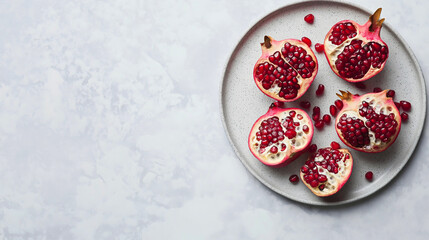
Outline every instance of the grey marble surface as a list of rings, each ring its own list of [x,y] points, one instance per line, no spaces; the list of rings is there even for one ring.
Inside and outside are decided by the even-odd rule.
[[[266,14],[291,2],[268,0],[263,2],[201,1],[56,1],[52,0],[0,2],[0,239],[268,239],[424,239],[429,235],[428,130],[424,128],[420,143],[408,164],[389,185],[370,197],[352,204],[336,207],[316,207],[300,204],[277,195],[256,180],[243,166],[233,152],[225,135],[219,113],[219,86],[225,64],[233,48],[248,28]],[[364,0],[358,4],[372,10],[381,6],[388,23],[403,36],[415,53],[425,75],[429,77],[429,50],[426,39],[429,35],[428,3],[424,1],[384,1]]]

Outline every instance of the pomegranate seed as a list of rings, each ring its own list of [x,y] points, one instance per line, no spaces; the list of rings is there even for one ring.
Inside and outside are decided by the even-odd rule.
[[[315,49],[318,53],[322,53],[324,50],[324,45],[319,43],[316,43],[315,45]]]
[[[274,147],[271,147],[270,152],[273,153],[277,153],[278,152],[278,148],[276,146],[272,146]]]
[[[382,91],[382,89],[378,87],[375,87],[373,90],[374,93],[377,93]]]
[[[402,121],[407,121],[409,117],[409,115],[407,113],[403,112],[402,114],[401,112],[401,116],[400,114]]]
[[[366,89],[366,85],[364,84],[365,83],[359,82],[355,84],[356,87],[360,89]]]
[[[367,173],[366,171],[365,178],[370,181],[373,179],[373,172],[369,171]]]
[[[401,105],[399,102],[394,102],[394,103],[398,110],[400,109]]]
[[[322,119],[326,124],[330,124],[331,121],[331,117],[327,114],[325,114],[322,118]]]
[[[335,106],[339,109],[337,110],[341,110],[343,108],[343,104],[342,100],[339,100],[339,99],[335,101]]]
[[[338,142],[332,141],[330,145],[332,149],[336,150],[339,149],[340,149],[341,146],[340,145]]]
[[[330,109],[330,113],[332,116],[336,116],[337,112],[337,109],[335,105],[330,105],[329,111]]]
[[[315,144],[311,144],[309,147],[308,151],[311,152],[316,152],[317,150],[317,145]]]
[[[295,183],[298,182],[299,179],[297,175],[291,175],[289,179],[289,180],[291,183]]]
[[[411,107],[411,103],[407,101],[400,101],[400,104],[403,110],[408,112],[409,110],[410,112]]]
[[[301,101],[300,104],[301,107],[307,109],[311,107],[311,103],[308,101]]]
[[[394,98],[395,94],[395,91],[393,90],[389,90],[386,95],[388,97]]]
[[[316,187],[320,184],[319,183],[318,181],[314,179],[314,181],[313,179],[310,183],[311,187]]]
[[[310,48],[312,43],[310,39],[306,37],[302,37],[301,40],[305,43],[306,43]]]
[[[325,187],[324,183],[323,185],[322,183],[319,187],[319,190],[322,191],[323,191],[323,190]]]
[[[316,95],[319,96],[323,94],[325,88],[323,84],[319,84],[317,90],[316,91]]]
[[[316,105],[313,109],[313,116],[315,114],[320,115],[320,108],[317,106]]]
[[[277,102],[273,102],[270,106],[270,108],[279,107],[283,107],[284,106],[284,102],[276,101]]]
[[[315,127],[320,130],[323,129],[324,125],[324,121],[322,120],[317,120],[315,124]]]
[[[320,115],[318,114],[314,114],[313,113],[312,118],[314,121],[318,121],[320,117]]]
[[[312,24],[314,21],[314,15],[313,14],[309,14],[305,16],[304,19],[307,23]]]

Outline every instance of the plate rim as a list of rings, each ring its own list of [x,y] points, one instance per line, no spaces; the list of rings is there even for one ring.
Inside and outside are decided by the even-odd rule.
[[[284,9],[293,7],[298,5],[311,3],[316,4],[324,3],[339,4],[358,9],[370,15],[373,14],[367,9],[354,3],[347,1],[317,0],[306,0],[304,1],[294,1],[271,11],[259,18],[254,23],[250,25],[245,32],[240,38],[228,55],[226,63],[224,64],[222,78],[219,87],[219,104],[221,119],[224,131],[231,146],[235,154],[246,169],[255,178],[266,187],[283,197],[299,203],[316,206],[334,206],[343,205],[358,201],[376,193],[391,183],[403,169],[410,159],[420,142],[423,130],[425,128],[427,108],[427,99],[426,84],[422,69],[412,49],[401,35],[387,23],[383,23],[383,27],[389,29],[398,39],[406,49],[418,71],[419,80],[422,84],[424,97],[423,106],[424,112],[420,118],[421,124],[418,135],[414,140],[411,146],[413,150],[408,152],[405,157],[407,161],[403,161],[398,167],[398,171],[392,175],[390,179],[380,185],[376,190],[368,192],[354,198],[332,202],[315,202],[299,199],[284,195],[280,190],[272,186],[249,166],[247,164],[243,159],[243,157],[239,152],[231,138],[225,118],[223,106],[224,97],[223,96],[223,90],[227,73],[234,56],[237,52],[240,45],[249,34],[260,24]]]

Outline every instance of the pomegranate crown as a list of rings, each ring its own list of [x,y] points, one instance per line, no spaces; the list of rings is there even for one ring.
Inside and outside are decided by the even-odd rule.
[[[341,94],[336,93],[338,94],[336,94],[340,99],[344,101],[344,100],[347,101],[351,99],[352,99],[353,94],[348,91],[347,92],[345,91],[340,90],[340,92]]]
[[[380,29],[382,27],[382,23],[383,23],[385,19],[384,18],[380,19],[380,15],[382,10],[382,8],[378,8],[374,13],[374,14],[369,17],[369,22],[370,20],[371,24],[369,27],[369,31],[373,32],[374,31],[377,29]]]
[[[265,35],[264,38],[264,42],[260,45],[264,47],[268,49],[273,45],[271,44],[272,38],[270,36]]]

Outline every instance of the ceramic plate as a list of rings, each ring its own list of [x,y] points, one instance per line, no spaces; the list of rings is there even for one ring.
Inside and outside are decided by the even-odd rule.
[[[366,90],[362,90],[336,76],[329,67],[324,55],[315,52],[313,47],[316,42],[322,43],[327,32],[336,22],[346,19],[350,19],[362,24],[366,22],[372,13],[350,4],[327,1],[309,1],[289,5],[272,12],[254,25],[244,36],[236,46],[226,66],[223,80],[220,89],[222,118],[227,135],[234,150],[243,164],[255,177],[272,190],[290,199],[304,203],[316,205],[336,205],[355,201],[376,192],[391,181],[405,165],[410,158],[418,142],[423,128],[426,111],[426,96],[424,79],[418,63],[410,48],[405,42],[389,25],[387,18],[381,32],[381,37],[389,46],[390,55],[384,70],[373,78],[365,82]],[[394,144],[386,151],[375,154],[363,153],[351,150],[355,162],[353,172],[349,180],[339,192],[331,197],[323,198],[316,197],[301,182],[295,185],[288,181],[289,176],[293,174],[299,174],[299,169],[303,164],[308,155],[304,154],[288,166],[278,169],[268,167],[259,162],[250,152],[247,145],[247,139],[252,125],[256,119],[265,113],[273,100],[262,93],[255,85],[252,74],[254,65],[261,54],[260,44],[266,34],[278,40],[289,38],[300,39],[304,36],[309,37],[313,43],[312,48],[319,60],[319,71],[317,77],[304,96],[295,103],[286,103],[287,107],[298,107],[298,101],[307,100],[321,108],[323,114],[329,112],[329,107],[337,98],[335,94],[341,89],[361,94],[371,91],[375,87],[394,89],[396,93],[395,100],[409,100],[412,104],[409,121],[403,124],[399,136]],[[342,143],[335,132],[333,123],[320,131],[316,130],[313,140],[319,147],[327,147],[333,140]],[[315,91],[320,83],[325,85],[324,96],[316,98]],[[312,24],[307,24],[303,19],[308,12],[314,14],[316,21]],[[365,179],[364,173],[371,170],[374,174],[373,182],[369,182]],[[404,184],[399,182],[394,184]]]

